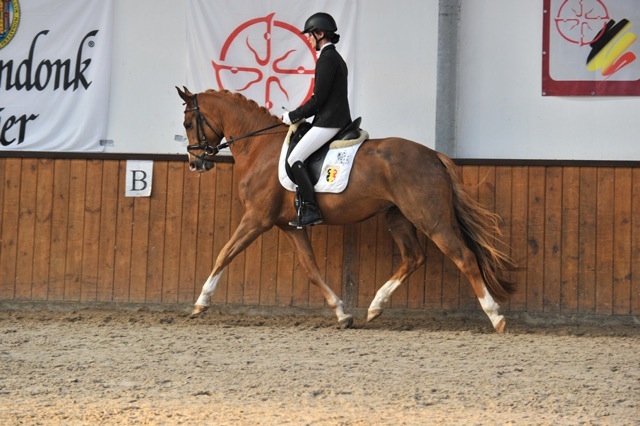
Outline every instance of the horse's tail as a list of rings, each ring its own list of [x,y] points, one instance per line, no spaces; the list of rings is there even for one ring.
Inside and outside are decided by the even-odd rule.
[[[452,182],[454,210],[466,243],[475,255],[488,290],[497,301],[502,302],[506,300],[509,295],[515,292],[516,286],[499,275],[504,272],[515,271],[520,269],[505,251],[499,250],[498,245],[506,246],[499,238],[502,234],[499,225],[501,219],[499,215],[486,209],[466,192],[456,166],[451,159],[438,152],[439,158],[446,168]]]

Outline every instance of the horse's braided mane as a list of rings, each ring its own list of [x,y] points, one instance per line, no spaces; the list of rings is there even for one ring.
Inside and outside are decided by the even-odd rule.
[[[257,104],[255,101],[247,98],[243,95],[239,93],[230,91],[225,89],[221,90],[207,89],[205,93],[223,96],[234,97],[238,99],[247,104],[250,108],[258,110],[262,113],[267,115],[273,118],[273,114],[266,108]]]

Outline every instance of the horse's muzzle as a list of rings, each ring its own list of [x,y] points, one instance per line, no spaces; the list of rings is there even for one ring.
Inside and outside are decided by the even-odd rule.
[[[205,172],[213,169],[215,164],[213,160],[204,159],[196,157],[192,157],[189,162],[189,167],[191,171]]]

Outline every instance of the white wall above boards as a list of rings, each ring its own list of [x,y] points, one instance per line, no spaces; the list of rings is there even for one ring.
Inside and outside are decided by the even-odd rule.
[[[461,14],[459,59],[457,156],[464,158],[551,159],[582,160],[640,160],[640,145],[638,145],[640,97],[588,97],[584,96],[560,97],[542,95],[542,62],[543,2],[502,0],[461,1]],[[604,0],[604,3],[616,3],[612,0]]]

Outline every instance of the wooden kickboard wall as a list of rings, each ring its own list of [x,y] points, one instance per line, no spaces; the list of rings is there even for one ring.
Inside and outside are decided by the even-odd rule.
[[[217,163],[214,171],[199,175],[190,171],[184,161],[154,161],[152,197],[130,199],[124,196],[126,160],[115,159],[0,158],[0,300],[163,303],[193,303],[213,266],[215,258],[239,222],[243,210],[236,195],[232,163]],[[524,270],[510,276],[520,288],[503,307],[503,311],[640,315],[640,214],[640,179],[640,168],[544,165],[463,165],[460,169],[472,195],[503,218],[503,240]],[[342,297],[348,307],[367,308],[377,290],[398,266],[401,258],[386,229],[382,216],[351,226],[318,226],[309,230],[320,268],[328,284]],[[212,302],[217,304],[312,307],[325,305],[320,292],[309,283],[283,233],[272,228],[235,259],[227,269]],[[480,307],[468,282],[432,243],[422,238],[428,261],[392,297],[390,307],[414,309],[473,310]]]

